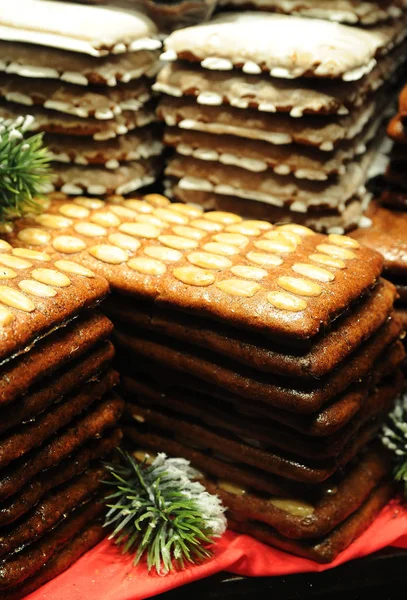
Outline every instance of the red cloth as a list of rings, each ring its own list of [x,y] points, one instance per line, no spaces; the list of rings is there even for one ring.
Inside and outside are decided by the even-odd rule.
[[[228,531],[218,542],[214,548],[214,557],[200,566],[192,566],[183,571],[163,576],[148,573],[144,563],[133,569],[130,557],[121,555],[113,544],[106,540],[90,551],[68,570],[35,592],[29,595],[26,600],[89,600],[95,598],[99,600],[142,600],[221,571],[229,571],[236,574],[250,576],[273,576],[325,570],[350,560],[368,555],[389,545],[407,548],[407,507],[403,507],[396,501],[392,501],[382,511],[370,528],[329,565],[320,565],[310,560],[292,556],[264,545],[248,536]]]

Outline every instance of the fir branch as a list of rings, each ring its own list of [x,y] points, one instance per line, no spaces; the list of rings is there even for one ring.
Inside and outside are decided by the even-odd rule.
[[[49,165],[50,157],[47,150],[43,145],[42,134],[38,134],[25,138],[24,134],[29,128],[33,121],[31,115],[11,120],[0,119],[0,222],[4,222],[21,215],[28,210],[40,208],[34,197],[42,192],[50,177]]]
[[[121,461],[117,464],[105,464],[112,478],[104,483],[115,490],[105,498],[108,509],[104,526],[114,528],[110,538],[114,538],[117,545],[121,547],[123,553],[134,552],[134,564],[138,564],[142,557],[146,554],[148,570],[155,568],[158,574],[166,574],[174,568],[174,564],[179,568],[184,568],[187,563],[198,563],[212,555],[208,546],[225,531],[226,525],[224,510],[218,497],[209,494],[199,481],[194,481],[199,474],[186,460],[176,458],[168,459],[165,454],[159,454],[150,466],[145,461],[140,464],[128,453],[119,450]]]
[[[404,483],[404,494],[407,499],[407,393],[403,393],[396,401],[395,406],[382,430],[381,437],[383,444],[394,453],[395,464],[394,473],[394,477],[396,480]]]

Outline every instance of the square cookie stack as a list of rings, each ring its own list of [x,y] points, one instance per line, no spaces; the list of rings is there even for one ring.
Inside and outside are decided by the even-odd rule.
[[[177,150],[166,169],[169,193],[178,200],[196,202],[207,208],[235,211],[245,216],[276,221],[294,221],[321,231],[342,233],[359,223],[369,198],[365,188],[368,169],[380,138],[379,132],[384,108],[388,102],[388,86],[404,58],[406,27],[403,18],[384,23],[374,29],[364,30],[327,21],[260,12],[222,14],[207,24],[177,31],[167,38],[164,58],[170,61],[159,73],[154,89],[164,94],[158,108],[158,116],[167,124],[163,142]]]
[[[23,597],[62,571],[101,539],[103,532],[99,519],[103,516],[102,487],[103,469],[100,460],[119,444],[121,436],[117,425],[124,403],[111,389],[118,383],[118,375],[110,366],[115,352],[107,337],[112,331],[112,323],[95,309],[109,291],[107,282],[87,269],[68,260],[53,260],[47,253],[9,245],[0,239],[0,547],[0,597],[4,600],[15,600]]]
[[[21,3],[5,4],[0,9],[0,116],[11,119],[27,111],[35,117],[30,130],[46,132],[45,141],[51,152],[54,175],[53,186],[69,194],[85,194],[127,193],[154,182],[160,171],[162,146],[154,112],[151,86],[158,64],[160,43],[156,38],[157,31],[153,23],[142,15],[135,12],[126,13],[112,9],[38,0],[25,0],[22,8]]]
[[[402,318],[407,331],[407,177],[407,134],[405,128],[407,121],[407,85],[402,91],[399,98],[399,109],[397,114],[392,118],[387,129],[388,136],[392,141],[387,168],[383,181],[384,187],[379,201],[371,204],[367,213],[371,223],[371,227],[356,230],[352,235],[357,239],[368,246],[378,251],[384,256],[386,277],[395,284],[399,296],[396,305],[397,311]]]
[[[384,204],[397,209],[407,210],[407,179],[406,175],[407,171],[407,84],[400,93],[398,105],[398,112],[391,120],[388,126],[387,131],[389,137],[393,143],[390,153],[390,158],[385,177],[386,188],[383,193],[381,199]]]
[[[103,306],[116,325],[114,337],[128,405],[125,432],[136,450],[187,457],[204,475],[205,484],[222,497],[229,510],[230,525],[286,550],[323,562],[330,561],[368,525],[393,492],[386,477],[390,466],[384,450],[371,445],[403,382],[399,367],[405,355],[400,339],[402,324],[393,314],[394,286],[380,278],[383,261],[379,254],[342,235],[319,235],[301,225],[287,224],[275,227],[265,221],[246,221],[234,213],[216,211],[205,213],[198,207],[170,201],[159,195],[135,199],[112,198],[109,202],[76,197],[70,205],[56,195],[44,216],[21,219],[8,239],[34,248],[41,242],[48,253],[56,250],[107,278],[114,292]]]

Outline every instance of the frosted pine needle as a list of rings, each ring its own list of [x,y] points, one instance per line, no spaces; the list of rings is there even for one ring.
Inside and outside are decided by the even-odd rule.
[[[148,570],[154,569],[160,574],[166,574],[175,567],[184,568],[187,563],[199,563],[212,555],[209,546],[224,533],[226,526],[225,511],[218,497],[208,493],[200,482],[195,480],[200,474],[191,467],[189,461],[179,458],[167,458],[165,454],[159,454],[150,466],[145,462],[140,464],[128,453],[120,452],[121,459],[119,464],[106,464],[112,479],[104,482],[114,490],[106,499],[108,510],[104,525],[114,529],[110,536],[124,553],[130,552],[134,553],[134,564],[138,564],[141,558],[146,554]]]
[[[394,471],[395,480],[404,482],[404,493],[407,498],[407,393],[403,393],[397,400],[394,408],[382,430],[381,438],[384,445],[394,453],[396,465]]]
[[[43,146],[42,133],[29,137],[24,137],[25,133],[29,128],[34,120],[30,115],[12,120],[0,119],[0,222],[4,222],[21,215],[29,209],[39,208],[33,197],[42,192],[49,179],[49,165],[50,159],[47,149]]]

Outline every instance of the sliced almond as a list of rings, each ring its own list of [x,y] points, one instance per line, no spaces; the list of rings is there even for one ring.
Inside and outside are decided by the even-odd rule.
[[[199,287],[205,287],[210,285],[214,283],[215,277],[212,272],[198,268],[194,267],[180,267],[173,270],[173,276],[180,281],[186,284]]]
[[[21,292],[13,288],[5,286],[0,286],[0,302],[7,306],[27,312],[32,312],[35,310],[35,306],[33,302],[25,295]]]
[[[277,279],[277,283],[280,287],[286,291],[291,292],[298,295],[310,297],[316,297],[322,294],[322,287],[318,284],[314,282],[303,279],[303,278],[287,276],[282,276]]]
[[[144,257],[136,257],[128,260],[127,266],[133,270],[143,274],[156,276],[164,274],[166,271],[166,265],[160,261],[152,258]]]
[[[112,245],[104,244],[94,246],[89,249],[89,253],[95,258],[103,262],[110,264],[119,264],[123,263],[127,261],[129,257],[126,251],[116,246]]]
[[[231,295],[241,297],[253,297],[260,288],[260,285],[252,281],[245,280],[239,279],[229,279],[218,282],[216,285],[217,288]]]
[[[311,264],[303,263],[295,263],[292,267],[293,271],[310,279],[316,280],[322,282],[330,282],[335,279],[335,275],[331,272],[325,269],[316,266]]]
[[[39,268],[35,269],[31,272],[31,277],[37,281],[49,285],[59,287],[68,287],[71,283],[70,279],[64,274],[52,269]]]
[[[273,305],[275,308],[292,312],[298,312],[306,309],[307,305],[306,301],[302,298],[299,298],[285,292],[273,291],[268,294],[267,298],[269,303]]]

